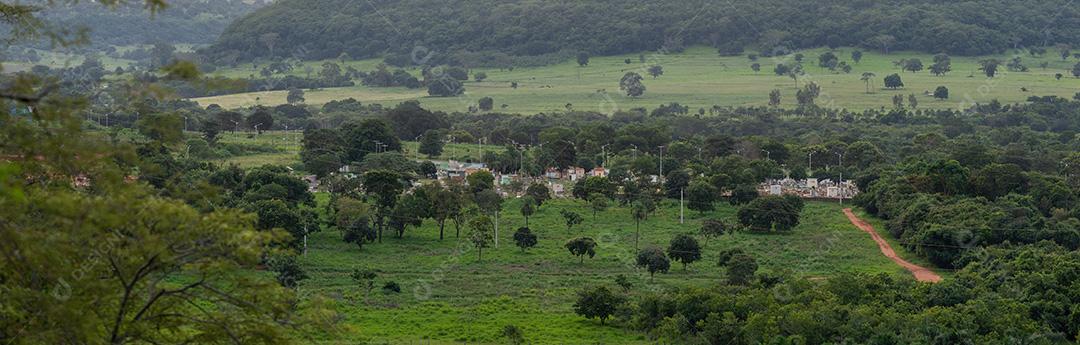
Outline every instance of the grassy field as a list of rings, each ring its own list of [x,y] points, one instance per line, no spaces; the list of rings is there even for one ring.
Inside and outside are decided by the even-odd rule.
[[[303,133],[299,131],[267,131],[260,135],[256,135],[252,132],[219,133],[219,142],[227,144],[234,144],[255,145],[271,147],[278,152],[262,153],[236,156],[215,160],[215,163],[226,165],[236,165],[245,169],[269,164],[295,166],[300,164],[299,154]],[[418,153],[419,142],[402,142],[403,151],[407,157],[418,160],[442,160],[479,161],[481,148],[484,152],[494,151],[499,152],[505,151],[505,147],[494,145],[487,145],[465,144],[453,143],[445,145],[442,155],[435,157],[431,157]],[[201,133],[191,132],[188,136],[201,136]]]
[[[783,96],[782,106],[795,106],[795,82],[787,77],[776,76],[772,71],[777,63],[793,64],[790,60],[759,57],[761,72],[751,71],[752,62],[746,56],[720,57],[711,48],[695,47],[678,54],[646,54],[646,63],[640,63],[638,54],[592,58],[589,66],[582,68],[572,61],[550,66],[509,70],[475,69],[489,75],[484,82],[466,81],[466,94],[460,97],[442,98],[429,97],[421,89],[355,87],[308,90],[306,96],[308,104],[320,104],[333,100],[352,97],[366,103],[394,104],[406,100],[419,100],[428,108],[447,111],[465,111],[481,97],[493,97],[497,111],[527,114],[564,111],[569,103],[573,109],[605,112],[640,107],[652,108],[671,102],[678,102],[695,110],[701,107],[767,105],[769,90],[780,89]],[[840,59],[854,65],[850,74],[832,72],[817,66],[817,58],[825,49],[803,51],[806,74],[800,81],[800,86],[812,80],[823,88],[818,105],[855,110],[892,106],[892,96],[917,94],[920,108],[959,108],[996,99],[1006,103],[1021,102],[1034,95],[1054,95],[1070,97],[1080,90],[1080,79],[1072,78],[1069,72],[1076,60],[1062,61],[1053,49],[1045,56],[1020,55],[1030,72],[1010,72],[1002,65],[996,78],[988,80],[978,69],[980,59],[993,58],[1008,62],[1014,53],[990,57],[953,57],[952,72],[944,76],[934,76],[927,71],[915,73],[902,72],[891,63],[901,59],[918,58],[928,67],[932,62],[932,53],[895,52],[887,55],[866,51],[860,63],[854,64],[850,58],[851,48],[840,48],[835,53]],[[217,104],[230,108],[260,104],[269,105],[285,103],[286,91],[228,95],[196,99],[202,105]],[[635,71],[644,76],[647,90],[643,98],[630,99],[618,90],[618,81],[627,71]],[[900,90],[884,90],[882,79],[891,73],[900,73],[906,86]],[[250,64],[236,68],[219,70],[216,74],[236,77],[247,77],[254,73]],[[937,100],[923,93],[939,86],[949,87],[952,97],[948,100]],[[365,60],[345,63],[361,70],[371,71],[380,60]],[[664,74],[654,80],[644,70],[652,65],[663,65]],[[870,93],[866,93],[866,85],[860,79],[863,72],[875,72]],[[322,62],[308,62],[317,72]],[[510,88],[510,82],[519,82],[519,89]],[[1061,81],[1054,78],[1055,73],[1066,75]],[[1046,69],[1039,67],[1043,61],[1049,64]],[[293,74],[305,75],[301,68]]]
[[[366,245],[362,250],[341,241],[339,232],[329,228],[311,236],[309,251],[301,260],[311,278],[302,283],[301,292],[325,294],[340,300],[339,310],[345,314],[346,333],[319,341],[329,344],[361,343],[384,344],[485,344],[506,343],[498,334],[509,323],[521,327],[529,344],[647,344],[647,336],[576,316],[571,309],[576,291],[585,285],[612,284],[615,276],[625,274],[633,283],[632,295],[682,286],[710,287],[724,282],[724,270],[716,266],[719,251],[739,246],[755,255],[763,272],[789,271],[798,276],[824,279],[841,272],[888,273],[911,280],[911,275],[881,255],[871,238],[848,222],[837,203],[808,202],[801,224],[789,234],[736,234],[713,240],[704,248],[703,259],[685,270],[674,262],[670,273],[650,279],[647,273],[633,268],[635,226],[626,208],[611,208],[593,217],[582,201],[558,200],[544,205],[529,221],[539,239],[539,245],[524,253],[512,244],[513,229],[524,225],[517,199],[506,202],[500,220],[499,247],[485,249],[482,262],[464,237],[457,239],[452,223],[447,225],[447,239],[440,241],[435,223],[428,221],[419,229],[409,229],[402,240],[384,233],[384,243]],[[686,224],[679,224],[678,204],[668,201],[641,228],[640,246],[664,246],[675,234],[696,232],[703,216],[688,210]],[[597,256],[580,263],[563,248],[565,241],[576,236],[588,236],[598,240]],[[375,291],[365,300],[362,290],[348,277],[352,269],[363,266],[379,270]],[[568,232],[558,211],[565,209],[577,211],[585,217],[585,222]],[[731,219],[737,209],[720,203],[716,211],[704,216]],[[378,288],[390,280],[401,284],[401,294],[385,294]],[[327,195],[321,194],[318,199],[324,203]]]

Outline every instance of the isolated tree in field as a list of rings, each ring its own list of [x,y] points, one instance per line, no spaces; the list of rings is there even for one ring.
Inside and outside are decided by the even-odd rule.
[[[305,100],[305,95],[303,90],[298,88],[290,88],[287,95],[287,103],[292,104],[299,103],[303,103]]]
[[[362,179],[365,193],[371,197],[375,202],[376,211],[375,222],[378,235],[378,240],[381,244],[382,233],[385,228],[385,219],[389,216],[396,205],[399,195],[404,191],[405,187],[400,174],[387,171],[373,171],[363,174]]]
[[[415,192],[408,193],[401,197],[395,206],[391,214],[391,218],[389,222],[390,228],[396,231],[398,239],[403,238],[406,230],[409,226],[419,228],[422,224],[423,219],[431,217],[431,203],[430,198],[424,189],[417,189]]]
[[[914,73],[923,70],[924,66],[921,60],[916,58],[905,60],[903,68],[904,70],[909,71]]]
[[[517,229],[513,236],[516,245],[524,252],[526,249],[534,247],[537,243],[537,236],[527,227],[524,227]]]
[[[639,252],[636,257],[636,266],[646,269],[650,274],[650,280],[656,272],[667,273],[670,268],[670,261],[661,248],[653,247],[649,247]]]
[[[714,204],[717,193],[716,189],[712,185],[705,181],[700,179],[697,179],[691,182],[687,190],[688,208],[703,214],[714,209]]]
[[[1055,74],[1055,78],[1056,80],[1060,80],[1065,76],[1061,73],[1057,73]]]
[[[581,52],[577,54],[577,62],[579,66],[580,67],[584,67],[588,65],[589,63],[590,57],[587,53],[583,52]]]
[[[525,219],[525,227],[529,227],[529,218],[535,213],[536,209],[536,200],[529,196],[525,196],[527,197],[522,198],[522,204],[520,212]]]
[[[455,78],[445,76],[434,78],[434,80],[427,80],[428,92],[429,95],[439,97],[450,97],[462,95],[465,91],[464,85],[460,81]]]
[[[443,188],[437,184],[431,187],[431,192],[428,193],[432,195],[431,206],[431,217],[437,224],[439,228],[439,239],[444,240],[444,229],[446,221],[453,218],[455,214],[461,212],[462,204],[462,199],[460,195],[449,189]]]
[[[799,224],[800,212],[799,206],[782,197],[776,196],[765,196],[754,200],[739,210],[737,216],[741,224],[753,231],[761,232],[780,231],[789,231]]]
[[[909,106],[913,109],[916,109],[918,106],[918,100],[916,95],[914,94],[909,94],[908,98],[908,102]]]
[[[726,272],[728,283],[732,285],[747,285],[751,282],[758,267],[755,259],[750,255],[738,248],[721,252],[718,265],[722,267],[726,267]]]
[[[860,63],[864,53],[859,50],[853,50],[851,53],[851,58],[856,64]]]
[[[944,100],[949,98],[949,90],[946,86],[940,86],[935,89],[933,95],[935,98],[940,100]]]
[[[692,263],[701,259],[701,247],[696,239],[689,235],[683,234],[679,234],[670,241],[668,249],[668,256],[673,260],[682,263],[685,271],[688,264]]]
[[[377,273],[375,270],[368,268],[361,268],[359,267],[354,269],[350,276],[354,282],[358,284],[365,294],[364,298],[366,302],[375,285],[375,280],[377,277]]]
[[[419,144],[418,152],[426,155],[430,158],[436,157],[442,154],[444,146],[444,138],[442,132],[437,130],[428,130],[421,136]]]
[[[836,68],[839,62],[838,57],[834,53],[830,51],[819,55],[819,67],[826,68],[832,70]]]
[[[636,229],[635,238],[635,248],[638,248],[638,245],[640,237],[640,225],[643,220],[647,219],[649,212],[644,204],[639,202],[634,205],[632,209],[632,216],[635,222]]]
[[[951,59],[949,55],[945,54],[938,54],[934,56],[934,62],[929,68],[930,72],[935,75],[940,76],[945,74],[951,71]]]
[[[648,74],[654,78],[655,79],[664,74],[663,67],[660,65],[652,65],[654,66],[650,66],[647,70]]]
[[[482,82],[488,78],[488,75],[484,72],[478,72],[474,74],[474,80],[477,82]]]
[[[1072,75],[1077,78],[1080,78],[1080,62],[1079,62],[1075,65],[1074,65],[1071,71]]]
[[[778,76],[785,76],[791,71],[791,67],[790,67],[782,63],[777,65],[774,69],[774,73]]]
[[[798,78],[804,74],[803,68],[802,70],[802,65],[795,65],[795,67],[794,67],[788,71],[788,77],[792,79],[795,83],[795,87],[798,88]]]
[[[583,263],[583,260],[586,255],[590,258],[594,257],[596,253],[595,252],[596,243],[592,238],[586,237],[580,237],[568,241],[564,246],[571,254],[579,258],[579,263]]]
[[[821,89],[819,85],[815,82],[811,82],[806,84],[803,89],[798,90],[796,94],[797,103],[801,106],[807,106],[814,105],[817,97],[820,95]]]
[[[780,105],[782,99],[781,98],[781,91],[778,89],[774,89],[770,91],[769,98],[769,103],[768,103],[770,107],[776,107]]]
[[[642,96],[646,89],[642,82],[643,78],[642,76],[634,72],[629,72],[624,75],[620,81],[620,90],[624,91],[628,96],[634,98]]]
[[[478,102],[478,108],[482,111],[491,111],[493,108],[494,104],[494,100],[490,97],[482,97]]]
[[[895,73],[885,77],[884,82],[886,88],[893,89],[903,88],[904,84],[902,80],[900,75]]]
[[[575,313],[589,319],[595,318],[599,319],[602,325],[605,323],[606,319],[615,314],[619,307],[626,302],[625,297],[613,292],[605,286],[594,286],[596,287],[586,288],[578,293],[578,298],[574,305]]]
[[[860,79],[865,82],[866,89],[866,93],[869,94],[870,92],[870,84],[872,80],[872,79],[876,77],[876,74],[872,72],[864,72],[861,77]]]
[[[727,231],[728,226],[723,220],[717,219],[706,219],[702,221],[702,226],[699,232],[701,236],[705,239],[704,244],[706,246],[711,238],[723,236]]]
[[[478,260],[482,262],[482,252],[484,248],[488,248],[491,244],[493,240],[494,224],[490,218],[484,215],[479,215],[470,221],[469,226],[471,231],[470,236],[470,240],[478,252]]]
[[[895,108],[898,109],[902,109],[904,106],[904,97],[901,95],[894,95],[892,98],[892,102]]]
[[[1001,65],[1001,61],[994,59],[986,59],[979,62],[980,66],[980,70],[984,72],[985,75],[989,78],[995,77],[999,67]]]
[[[608,198],[601,194],[595,193],[589,196],[589,203],[592,210],[593,215],[593,219],[595,220],[598,212],[604,212],[608,207]]]
[[[571,231],[574,226],[583,223],[583,217],[579,214],[571,211],[563,210],[559,212],[564,219],[567,226],[568,232]]]
[[[751,64],[751,68],[755,73],[760,72],[761,68],[761,64],[756,62]]]
[[[532,183],[526,190],[525,194],[530,197],[536,202],[536,207],[539,208],[548,200],[551,199],[550,189],[542,183]]]

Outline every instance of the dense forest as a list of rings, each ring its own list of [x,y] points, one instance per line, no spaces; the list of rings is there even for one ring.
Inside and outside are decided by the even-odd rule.
[[[386,0],[365,2],[345,0],[281,0],[234,22],[208,52],[217,60],[228,63],[268,57],[335,58],[344,53],[355,59],[388,55],[404,62],[429,63],[431,59],[474,66],[506,63],[515,57],[555,55],[565,57],[565,52],[585,51],[599,56],[662,49],[676,51],[685,45],[706,44],[717,47],[722,54],[737,54],[746,49],[765,53],[823,46],[858,46],[885,51],[909,50],[960,55],[995,54],[1014,47],[1078,43],[1080,15],[1063,0],[1013,1],[989,0],[945,2],[924,0],[914,1],[828,1],[796,0],[736,1],[727,5],[697,0],[669,1],[638,0],[626,1],[599,0],[577,1],[478,1]]]
[[[41,19],[56,27],[65,27],[74,32],[86,30],[88,46],[74,47],[81,49],[96,47],[121,46],[162,43],[179,44],[205,44],[213,42],[227,26],[236,19],[264,5],[267,0],[218,0],[212,1],[183,0],[167,2],[167,6],[151,15],[144,4],[133,2],[122,3],[115,6],[102,6],[95,1],[71,2],[63,2],[48,7],[48,10],[41,12]],[[35,47],[46,49],[50,47],[47,41],[34,42]],[[46,1],[42,0],[29,3],[43,3]]]

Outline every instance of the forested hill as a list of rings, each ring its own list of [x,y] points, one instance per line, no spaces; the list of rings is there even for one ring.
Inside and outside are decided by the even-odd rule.
[[[113,7],[103,6],[95,1],[61,2],[49,7],[41,13],[43,19],[55,26],[88,29],[90,43],[97,47],[160,43],[179,44],[211,44],[231,22],[265,5],[270,0],[166,0],[168,7],[151,15],[140,1],[129,1]],[[29,3],[44,2],[47,0],[34,0]]]
[[[408,54],[418,47],[443,53],[488,52],[487,60],[503,56],[533,56],[573,50],[603,55],[653,50],[666,46],[671,49],[693,44],[710,44],[729,54],[740,54],[744,48],[767,54],[778,46],[802,48],[831,45],[860,46],[870,49],[893,50],[911,49],[930,53],[944,52],[956,55],[978,55],[1001,52],[1009,48],[1080,43],[1080,5],[1068,0],[973,0],[969,1],[901,0],[491,0],[281,0],[232,23],[208,53],[219,61],[242,61],[269,56],[314,59],[337,58],[344,52],[353,58]]]

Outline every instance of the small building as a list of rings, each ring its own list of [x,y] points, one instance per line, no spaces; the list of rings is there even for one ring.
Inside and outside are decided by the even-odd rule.
[[[570,180],[573,181],[584,178],[588,176],[586,171],[584,168],[576,167],[572,167],[567,169],[566,173]]]
[[[607,177],[609,172],[606,168],[602,167],[595,167],[591,172],[591,176],[596,177]]]
[[[781,195],[782,193],[782,185],[776,184],[770,186],[769,190],[769,194],[772,195]]]

